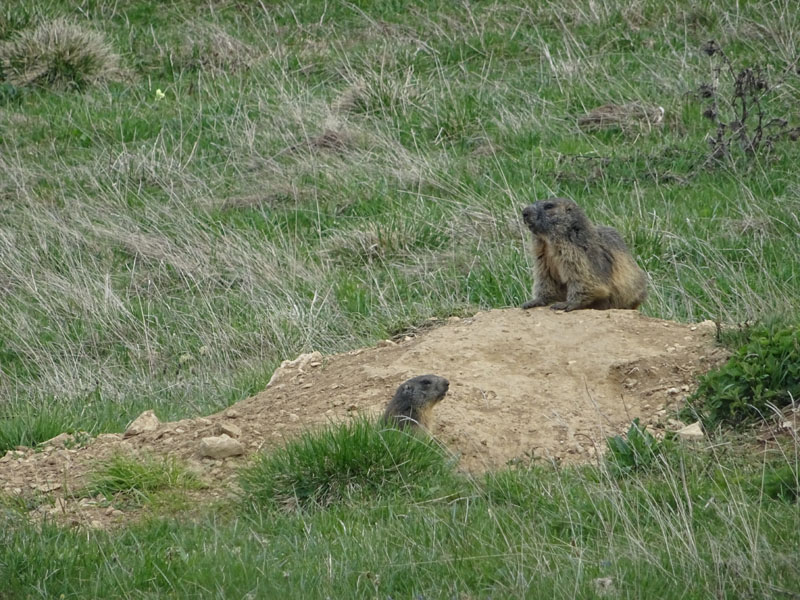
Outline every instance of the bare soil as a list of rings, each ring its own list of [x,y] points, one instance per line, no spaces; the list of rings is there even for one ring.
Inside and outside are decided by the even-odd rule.
[[[17,497],[38,506],[31,515],[100,527],[125,519],[110,499],[86,497],[87,474],[115,452],[166,455],[184,460],[209,486],[191,494],[192,501],[202,502],[228,498],[235,480],[235,469],[255,452],[279,446],[299,432],[362,415],[378,415],[401,382],[413,376],[431,373],[450,379],[450,391],[435,409],[432,433],[460,457],[461,468],[476,473],[535,458],[567,463],[589,462],[603,452],[605,437],[623,432],[637,416],[655,432],[682,427],[671,417],[695,386],[697,377],[725,359],[728,354],[714,344],[714,323],[682,324],[646,317],[635,311],[618,310],[559,313],[544,308],[527,311],[509,309],[481,312],[470,318],[430,322],[435,327],[397,342],[384,341],[373,347],[333,356],[311,353],[285,363],[275,374],[266,390],[212,416],[159,424],[155,429],[134,435],[104,434],[76,445],[70,439],[41,444],[38,449],[17,449],[0,459],[0,494]],[[200,439],[227,431],[244,446],[244,455],[216,460],[199,456]]]

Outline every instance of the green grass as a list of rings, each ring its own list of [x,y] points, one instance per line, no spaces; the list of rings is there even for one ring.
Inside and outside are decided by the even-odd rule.
[[[147,504],[158,498],[159,493],[172,493],[178,490],[197,489],[203,486],[197,475],[175,460],[169,458],[133,457],[120,454],[116,454],[96,468],[90,475],[90,481],[85,491],[86,495],[93,496],[99,494],[130,505],[138,505]]]
[[[458,484],[452,471],[457,459],[427,436],[385,427],[360,419],[347,424],[329,428],[321,432],[307,433],[271,454],[262,456],[241,473],[240,482],[243,492],[243,502],[257,509],[263,506],[307,509],[363,500],[409,496],[413,498],[445,498]]]
[[[799,301],[800,147],[787,139],[752,157],[736,150],[719,163],[708,162],[711,125],[696,89],[712,79],[713,62],[700,47],[715,38],[737,69],[760,64],[774,85],[762,98],[768,115],[799,125],[796,65],[800,10],[793,2],[642,0],[449,3],[435,0],[264,3],[119,1],[10,0],[0,5],[0,44],[9,44],[57,18],[97,33],[120,63],[114,77],[94,77],[59,62],[56,72],[79,84],[29,85],[0,69],[0,450],[41,442],[61,431],[117,432],[144,410],[153,409],[163,421],[215,412],[263,388],[279,361],[310,350],[332,353],[360,347],[438,317],[522,304],[531,291],[530,259],[519,210],[534,199],[553,194],[571,196],[599,223],[616,225],[651,278],[644,314],[683,321],[719,320],[727,343],[741,345],[740,324],[796,322]],[[487,486],[466,484],[457,500],[424,501],[382,494],[358,509],[337,506],[305,516],[278,512],[262,522],[250,516],[145,523],[120,533],[83,535],[46,527],[39,533],[12,520],[3,530],[1,567],[21,596],[114,596],[123,588],[132,596],[357,595],[593,596],[592,577],[612,576],[628,597],[731,596],[735,581],[753,596],[776,596],[797,587],[791,554],[797,529],[796,505],[737,492],[723,503],[672,493],[675,474],[638,474],[621,487],[581,471],[506,474],[512,488],[532,490],[530,500],[497,505]],[[636,101],[665,107],[663,128],[581,132],[576,118],[597,105]],[[722,456],[713,469],[741,469]],[[730,82],[720,81],[721,93],[731,97]]]
[[[0,40],[10,40],[58,17],[102,35],[121,58],[124,80],[84,86],[83,92],[7,86],[0,116],[0,217],[3,260],[0,282],[0,389],[21,403],[4,409],[11,429],[24,429],[23,405],[57,406],[65,425],[93,432],[119,430],[142,410],[154,407],[164,419],[215,411],[263,386],[279,360],[313,349],[331,353],[371,343],[407,323],[485,308],[519,305],[529,294],[531,274],[519,209],[536,198],[555,193],[574,197],[595,220],[618,227],[653,281],[645,313],[680,320],[720,319],[729,325],[798,312],[797,255],[798,146],[787,140],[755,158],[734,154],[723,165],[707,165],[712,124],[701,116],[705,102],[693,92],[711,77],[712,61],[700,50],[704,40],[716,38],[736,65],[761,64],[776,83],[794,55],[790,34],[800,17],[794,8],[744,6],[732,13],[725,3],[612,3],[601,10],[579,1],[526,7],[481,3],[471,7],[474,24],[448,3],[373,3],[363,11],[347,4],[225,5],[211,9],[176,1],[151,13],[144,2],[92,3],[77,11],[69,3],[13,1],[0,20]],[[666,108],[665,127],[651,131],[582,133],[576,117],[603,102],[647,101]],[[796,121],[797,80],[790,75],[763,100],[771,115]],[[327,131],[343,142],[341,147],[316,142]],[[87,411],[82,399],[97,390],[97,399]]]
[[[323,507],[318,502],[296,511],[281,503],[248,501],[224,511],[197,513],[190,519],[153,518],[113,532],[89,532],[23,524],[8,512],[0,536],[0,565],[10,597],[50,598],[157,597],[355,597],[503,597],[514,598],[597,597],[594,579],[610,577],[618,594],[629,597],[690,598],[725,597],[791,597],[799,583],[795,564],[800,530],[796,456],[777,456],[755,465],[750,457],[717,446],[715,451],[670,450],[658,467],[636,477],[616,475],[604,467],[559,468],[524,465],[479,478],[403,466],[417,488],[431,494],[409,494],[406,480],[381,478],[388,461],[377,461],[381,488],[343,496]],[[307,443],[328,445],[335,435],[353,454],[347,464],[356,467],[361,461],[355,452],[367,431],[359,426],[326,433],[286,450],[296,462],[307,464]],[[448,482],[446,495],[441,494],[443,476]],[[372,429],[373,440],[381,439],[380,430]],[[397,448],[397,438],[386,445]]]

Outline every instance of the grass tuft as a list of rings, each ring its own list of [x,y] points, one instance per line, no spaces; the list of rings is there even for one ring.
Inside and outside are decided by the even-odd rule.
[[[90,475],[90,482],[86,492],[90,495],[101,494],[108,498],[122,496],[138,504],[149,502],[152,498],[154,493],[175,490],[197,489],[203,486],[196,475],[176,460],[170,458],[138,457],[115,454]]]
[[[0,45],[0,71],[8,83],[17,86],[39,86],[57,90],[82,89],[88,86],[111,80],[119,79],[121,75],[120,59],[102,33],[61,18],[45,22],[32,29],[22,30]]]
[[[321,508],[344,502],[377,497],[426,497],[449,494],[455,481],[453,457],[433,440],[425,436],[397,430],[359,419],[350,423],[329,427],[319,432],[308,433],[275,452],[262,456],[241,472],[240,481],[246,503],[254,507]]]

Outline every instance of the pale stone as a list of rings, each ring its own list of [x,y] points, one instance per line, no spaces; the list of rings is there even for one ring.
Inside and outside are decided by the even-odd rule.
[[[696,441],[704,439],[704,433],[699,421],[684,427],[676,432],[676,434],[680,439],[688,441]]]
[[[222,435],[224,434],[229,436],[232,438],[237,438],[241,436],[241,430],[238,426],[231,423],[222,423],[217,426],[215,431],[217,435]]]
[[[240,455],[244,453],[244,449],[241,443],[226,434],[222,434],[224,435],[204,438],[200,441],[200,452],[201,456],[217,459]]]
[[[35,486],[36,490],[41,492],[46,493],[60,489],[63,485],[60,483],[54,482],[52,483],[43,484]]]
[[[68,443],[74,441],[74,437],[70,434],[66,433],[62,433],[48,440],[40,445],[47,446],[51,446],[64,447]]]
[[[286,360],[282,361],[281,365],[276,369],[267,385],[268,388],[287,375],[291,371],[296,370],[303,374],[303,368],[313,362],[321,364],[323,356],[319,351],[313,351],[315,352],[301,354],[295,360]]]
[[[672,429],[677,431],[686,427],[686,423],[675,419],[670,418],[666,420],[667,426]]]
[[[147,432],[154,431],[159,427],[160,423],[153,410],[149,410],[144,412],[131,423],[126,430],[123,435],[124,438],[135,436]]]

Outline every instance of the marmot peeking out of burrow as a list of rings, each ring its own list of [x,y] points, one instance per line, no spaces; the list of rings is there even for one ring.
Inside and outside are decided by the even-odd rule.
[[[432,411],[434,406],[443,399],[449,388],[449,381],[442,377],[434,375],[423,375],[409,379],[400,385],[388,405],[382,418],[384,423],[401,428],[422,426],[428,430],[432,422]]]
[[[565,198],[552,198],[533,203],[523,210],[524,222],[533,234],[534,248],[534,298],[522,305],[523,309],[549,305],[552,309],[570,311],[583,308],[604,309],[614,308],[636,309],[646,298],[646,274],[637,264],[618,232],[614,228],[593,225],[575,202]]]

